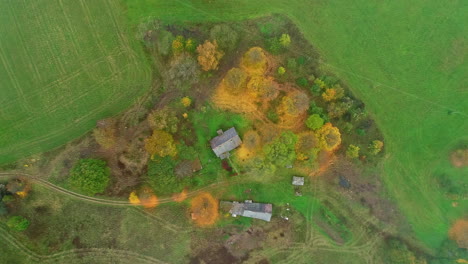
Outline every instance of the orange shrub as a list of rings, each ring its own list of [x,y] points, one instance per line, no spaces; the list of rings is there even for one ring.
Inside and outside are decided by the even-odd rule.
[[[218,207],[219,207],[218,200],[213,197],[210,193],[203,192],[199,194],[194,198],[192,199],[191,204],[191,216],[195,223],[200,226],[206,226],[213,225],[217,220],[219,216]]]

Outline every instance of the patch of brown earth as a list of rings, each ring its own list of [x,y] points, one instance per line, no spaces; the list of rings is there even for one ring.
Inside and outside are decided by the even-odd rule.
[[[453,151],[450,156],[450,159],[453,166],[459,168],[468,166],[468,149],[460,149]]]

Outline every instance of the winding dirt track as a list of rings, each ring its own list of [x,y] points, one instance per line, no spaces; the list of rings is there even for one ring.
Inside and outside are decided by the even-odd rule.
[[[92,197],[77,193],[63,188],[53,184],[47,181],[26,173],[0,173],[0,178],[20,177],[24,177],[35,182],[36,183],[55,191],[81,200],[98,204],[118,206],[133,206],[140,207],[140,204],[133,204],[128,201],[116,200],[101,198]],[[227,182],[218,182],[188,193],[187,194],[187,198],[192,197],[201,192],[206,191],[227,185]],[[161,204],[173,202],[175,201],[171,198],[167,197],[165,198],[161,198],[158,200],[160,205]]]

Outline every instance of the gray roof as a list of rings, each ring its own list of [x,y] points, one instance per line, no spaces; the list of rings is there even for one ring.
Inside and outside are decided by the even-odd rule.
[[[304,185],[304,177],[293,176],[293,179],[292,184],[295,185],[300,185],[300,186]]]
[[[249,202],[242,203],[236,202],[229,202],[223,201],[219,204],[224,208],[229,207],[229,212],[234,216],[240,215],[246,217],[254,218],[270,222],[272,215],[272,204],[255,203]]]
[[[223,154],[232,150],[239,146],[242,142],[236,131],[234,127],[232,127],[226,131],[222,134],[212,139],[210,142],[212,150],[214,151],[217,157],[225,158],[227,156]]]

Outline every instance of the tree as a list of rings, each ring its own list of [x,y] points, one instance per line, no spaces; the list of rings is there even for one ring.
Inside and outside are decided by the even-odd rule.
[[[218,200],[213,197],[210,193],[203,192],[199,194],[194,198],[192,199],[191,204],[191,210],[190,208],[192,218],[198,226],[208,226],[214,224],[218,218],[219,213],[218,208],[218,204],[219,204]]]
[[[304,132],[306,133],[301,133],[298,138],[298,140],[295,146],[296,153],[297,157],[297,160],[315,160],[316,157],[319,150],[319,144],[318,140],[316,136],[313,132]]]
[[[247,88],[250,94],[251,94],[255,97],[266,100],[271,100],[277,97],[279,93],[278,86],[272,79],[266,79],[263,77],[259,76],[255,76],[250,79],[250,80],[247,85]]]
[[[462,248],[468,249],[468,220],[463,219],[459,219],[452,225],[449,231],[449,238],[456,242],[459,247]]]
[[[129,202],[133,204],[140,204],[141,202],[137,194],[136,195],[136,191],[132,191],[129,196]]]
[[[384,143],[382,141],[378,140],[374,140],[369,146],[369,152],[374,155],[376,155],[381,152],[382,148],[383,150]]]
[[[305,112],[309,107],[309,99],[307,95],[305,93],[301,92],[295,92],[291,94],[283,97],[282,104],[282,111],[283,111],[287,114],[294,116],[299,115]]]
[[[225,24],[220,24],[222,25],[217,25],[212,28],[210,32],[210,39],[212,40],[216,40],[220,48],[223,50],[229,51],[235,48],[239,38],[238,33],[229,26]]]
[[[306,121],[306,125],[309,129],[316,130],[322,127],[324,123],[324,121],[320,116],[319,114],[313,114],[309,116]]]
[[[30,223],[27,219],[21,216],[13,216],[9,218],[7,222],[7,226],[11,229],[15,230],[16,231],[23,231],[27,229],[29,227]]]
[[[228,72],[223,80],[223,82],[227,89],[230,94],[236,95],[240,94],[246,87],[247,77],[248,77],[246,73],[242,70],[238,68],[232,68],[232,69],[228,71]]]
[[[326,123],[325,125],[320,128],[317,132],[317,134],[321,148],[327,151],[331,151],[337,148],[341,143],[341,135],[338,128],[337,127],[333,127],[331,123]]]
[[[185,45],[185,51],[190,52],[188,53],[192,53],[196,50],[197,46],[197,41],[191,38],[190,38],[186,40]]]
[[[337,100],[343,98],[344,94],[344,90],[340,85],[336,85],[332,88],[327,88],[323,94],[322,92],[322,97],[326,102]]]
[[[279,40],[280,44],[284,47],[288,47],[291,43],[291,40],[289,34],[282,34]]]
[[[218,68],[218,64],[220,59],[223,57],[224,53],[218,50],[218,46],[216,40],[214,40],[213,43],[209,41],[205,41],[205,43],[200,45],[197,47],[197,51],[199,55],[197,58],[200,65],[204,71],[215,70]]]
[[[242,61],[242,65],[245,69],[247,71],[251,74],[256,75],[260,75],[264,74],[265,71],[267,66],[267,59],[265,54],[263,50],[259,47],[253,47],[248,50],[243,56]]]
[[[84,193],[88,195],[93,195],[104,192],[109,182],[110,178],[110,170],[107,165],[105,161],[96,159],[81,159],[73,167],[70,172],[70,176],[69,180],[71,185],[82,191]]]
[[[279,137],[269,144],[264,147],[264,151],[265,155],[269,161],[276,164],[280,166],[288,165],[292,163],[296,158],[295,145],[298,139],[297,135],[290,131],[282,133]]]
[[[159,33],[159,35],[157,41],[157,45],[159,53],[165,56],[169,55],[170,50],[171,52],[172,43],[174,39],[174,37],[172,33],[165,30],[161,30]]]
[[[151,128],[154,130],[162,130],[166,131],[170,133],[176,133],[178,129],[179,119],[176,117],[175,112],[167,107],[163,107],[165,108],[154,110],[148,115],[147,119]]]
[[[178,56],[172,60],[170,64],[170,68],[168,71],[168,76],[169,80],[173,86],[178,87],[188,83],[190,85],[198,81],[198,78],[200,74],[200,71],[197,63],[190,55],[186,54],[181,54],[183,55]]]
[[[327,106],[328,116],[331,118],[338,118],[342,117],[345,113],[351,109],[353,103],[352,100],[346,100],[348,101],[340,102],[332,102]]]
[[[174,157],[177,153],[176,147],[172,135],[164,131],[160,130],[154,130],[152,136],[145,140],[145,150],[152,155],[157,155],[161,157],[169,156]]]
[[[347,150],[346,152],[346,156],[353,159],[356,158],[360,157],[359,156],[360,147],[356,146],[351,144],[352,145],[349,145]]]
[[[179,35],[173,40],[172,45],[172,50],[174,55],[178,55],[182,53],[184,51],[185,47],[185,39],[184,37]]]
[[[163,158],[161,157],[156,157],[148,163],[148,167],[147,176],[148,182],[158,195],[168,195],[176,192],[180,192],[185,186],[188,182],[186,181],[190,178],[177,179],[175,173],[174,175],[175,161],[167,156]]]

